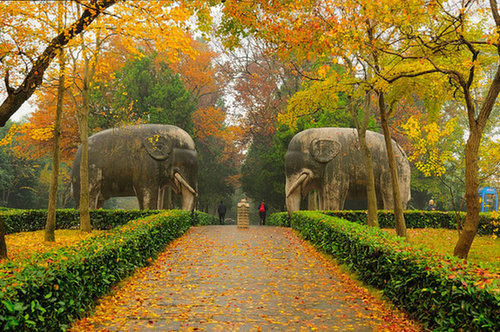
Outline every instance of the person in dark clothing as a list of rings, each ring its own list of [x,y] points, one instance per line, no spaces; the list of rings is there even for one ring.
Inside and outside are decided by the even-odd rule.
[[[258,208],[260,220],[260,225],[265,225],[266,215],[267,209],[267,205],[266,205],[264,200],[262,200],[262,201]]]
[[[224,201],[220,201],[220,203],[217,210],[218,211],[219,219],[220,224],[224,224],[224,222],[226,211],[226,207],[223,202]]]

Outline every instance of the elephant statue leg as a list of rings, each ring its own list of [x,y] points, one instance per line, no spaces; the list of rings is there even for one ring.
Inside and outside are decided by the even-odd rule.
[[[345,201],[346,200],[349,188],[349,178],[347,174],[342,174],[338,173],[334,175],[333,179],[327,179],[327,182],[320,191],[320,195],[323,198],[320,198],[320,202],[323,202],[322,207],[320,203],[320,210],[339,210],[343,209]]]
[[[135,192],[138,200],[140,210],[141,209],[149,209],[153,210],[159,208],[157,207],[158,201],[158,191],[154,189],[152,189],[145,187],[134,187]]]
[[[98,186],[94,185],[90,185],[89,192],[89,205],[90,209],[98,209],[99,207],[100,193],[100,189]]]
[[[106,200],[107,199],[103,199],[101,196],[97,201],[96,208],[98,209],[102,209],[104,205],[104,203]]]

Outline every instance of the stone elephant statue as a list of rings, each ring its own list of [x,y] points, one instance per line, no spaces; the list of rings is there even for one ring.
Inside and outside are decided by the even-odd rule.
[[[300,210],[301,197],[313,189],[318,191],[320,210],[338,210],[343,209],[346,199],[367,200],[366,187],[366,168],[363,161],[363,157],[356,130],[349,128],[316,128],[303,131],[295,135],[290,142],[285,158],[286,182],[286,205],[289,213]],[[391,210],[394,206],[391,179],[386,150],[384,136],[375,132],[367,131],[366,138],[372,156],[378,207]],[[393,141],[394,153],[395,153],[403,208],[405,208],[410,198],[410,165],[404,152],[398,144]]]
[[[137,196],[140,209],[161,209],[166,186],[171,186],[176,193],[181,195],[182,209],[187,210],[193,210],[197,191],[197,175],[198,167],[197,154],[193,140],[184,130],[172,125],[144,124],[104,130],[89,137],[89,145],[88,149],[90,208],[102,208],[105,201],[112,197]],[[77,152],[73,163],[72,176],[72,191],[76,206],[79,206],[80,192],[80,169],[81,147]]]

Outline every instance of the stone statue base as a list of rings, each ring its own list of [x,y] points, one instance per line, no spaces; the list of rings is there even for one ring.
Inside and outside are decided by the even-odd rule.
[[[249,207],[250,207],[246,200],[246,198],[243,198],[237,205],[237,227],[240,228],[248,228],[249,226]]]

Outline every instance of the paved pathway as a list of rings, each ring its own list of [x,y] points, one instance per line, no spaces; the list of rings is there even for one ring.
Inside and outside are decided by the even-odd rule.
[[[105,331],[136,331],[153,330],[262,331],[274,330],[283,331],[418,331],[416,325],[405,319],[403,315],[390,309],[343,273],[325,256],[317,252],[288,228],[251,226],[247,229],[239,229],[235,226],[207,226],[192,228],[188,233],[170,245],[154,264],[142,269],[116,287],[113,294],[102,299],[94,315],[78,322],[73,326],[72,331],[88,330]]]

